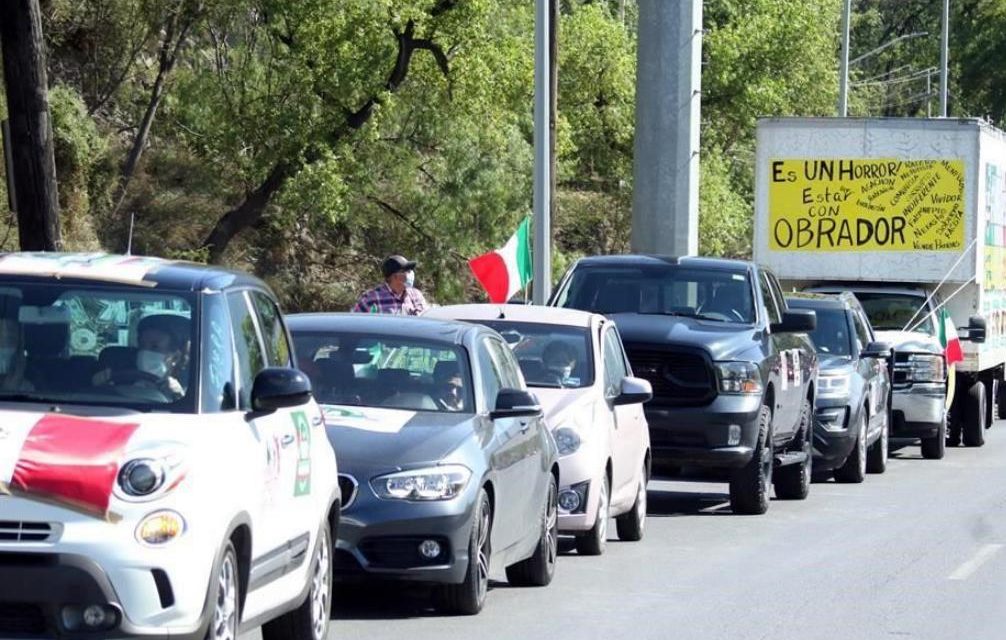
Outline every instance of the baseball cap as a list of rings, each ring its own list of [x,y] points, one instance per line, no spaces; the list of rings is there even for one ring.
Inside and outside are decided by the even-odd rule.
[[[411,271],[418,265],[415,261],[411,261],[400,255],[391,255],[385,259],[382,265],[382,272],[385,278],[397,273]]]

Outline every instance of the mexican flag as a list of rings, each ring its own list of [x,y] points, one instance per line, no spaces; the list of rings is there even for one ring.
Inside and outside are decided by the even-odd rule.
[[[945,308],[939,309],[939,338],[944,350],[947,367],[964,360],[963,353],[959,337],[954,324],[949,314]]]
[[[531,243],[531,218],[526,216],[504,247],[469,260],[469,265],[474,275],[486,290],[491,302],[501,304],[506,302],[529,283],[532,277]]]

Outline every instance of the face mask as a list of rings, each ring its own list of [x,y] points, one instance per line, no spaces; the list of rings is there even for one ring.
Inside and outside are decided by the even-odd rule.
[[[564,380],[569,378],[573,370],[573,365],[563,366],[559,366],[550,366],[549,370],[553,372],[557,375]]]
[[[0,374],[7,374],[11,368],[16,350],[14,347],[0,347]]]
[[[414,287],[415,278],[415,274],[412,270],[406,273],[405,287],[410,288]]]
[[[155,376],[159,378],[164,378],[168,373],[167,358],[165,355],[155,351],[145,350],[141,350],[137,352],[137,366],[138,370]]]

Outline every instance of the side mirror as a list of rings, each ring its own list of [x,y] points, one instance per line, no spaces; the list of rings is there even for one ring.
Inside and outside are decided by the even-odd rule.
[[[252,410],[262,412],[270,412],[278,409],[296,406],[306,403],[310,399],[312,390],[309,378],[303,373],[297,369],[281,367],[270,367],[259,372],[254,379],[251,395]]]
[[[542,410],[538,400],[534,395],[527,391],[515,389],[501,389],[498,393],[494,410],[490,412],[490,418],[494,420],[505,418],[529,417],[541,414]]]
[[[984,343],[986,340],[987,329],[986,320],[980,316],[973,316],[969,318],[969,325],[963,328],[968,334],[962,339],[978,344]]]
[[[775,333],[806,333],[811,332],[817,327],[816,312],[810,309],[790,309],[784,312],[782,321],[771,325],[771,331]]]
[[[888,343],[876,341],[868,344],[860,353],[860,358],[866,358],[889,359],[892,355],[892,345]]]
[[[638,404],[645,403],[652,399],[653,395],[651,384],[646,380],[639,378],[628,376],[622,379],[620,393],[613,400],[613,404],[617,406],[621,405]]]

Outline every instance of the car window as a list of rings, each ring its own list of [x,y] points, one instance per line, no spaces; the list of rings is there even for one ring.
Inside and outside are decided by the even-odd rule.
[[[265,358],[258,326],[245,292],[235,292],[227,295],[228,304],[238,369],[238,405],[241,410],[251,409],[251,391],[255,376],[266,366]]]
[[[897,294],[882,292],[854,292],[857,298],[861,304],[874,329],[879,331],[888,330],[894,330],[898,331],[918,325],[914,330],[930,335],[935,335],[935,330],[931,314],[918,311],[925,304],[925,297],[906,294]]]
[[[226,304],[221,294],[205,294],[203,300],[203,329],[202,333],[203,351],[201,380],[204,412],[216,412],[236,409],[237,405],[234,390],[234,350]]]
[[[514,389],[522,389],[524,385],[521,378],[520,369],[513,355],[504,343],[497,339],[489,338],[490,353],[498,368],[501,382],[505,388]]]
[[[860,313],[853,311],[851,312],[857,336],[857,353],[867,346],[871,342],[869,329],[865,321],[862,317]]]
[[[851,335],[849,319],[845,309],[834,307],[827,308],[815,308],[817,323],[815,330],[809,334],[816,348],[819,353],[837,356],[849,356],[852,352],[852,344],[853,336]],[[798,303],[794,303],[797,308],[807,308]]]
[[[499,370],[499,366],[491,355],[491,349],[487,337],[478,342],[477,361],[481,377],[482,393],[490,410],[495,407],[497,395],[504,385],[502,375]]]
[[[518,364],[528,387],[551,387],[580,388],[592,386],[594,379],[594,365],[589,330],[585,328],[541,323],[480,320],[476,322],[494,329],[504,337]]]
[[[759,275],[759,279],[762,295],[767,313],[767,319],[770,324],[775,324],[781,322],[782,318],[781,312],[778,301],[765,272],[763,270]]]
[[[269,366],[287,367],[291,366],[290,348],[280,313],[274,302],[266,295],[259,291],[252,291],[251,296],[254,303],[265,344],[267,359]]]
[[[474,398],[467,352],[461,346],[405,336],[307,331],[293,330],[293,338],[298,367],[310,377],[317,400],[322,404],[379,407],[416,411],[457,412],[474,413]]]
[[[613,397],[620,392],[622,379],[628,375],[625,360],[619,338],[613,328],[604,330],[603,339],[603,349],[605,384],[605,392],[608,397]]]

